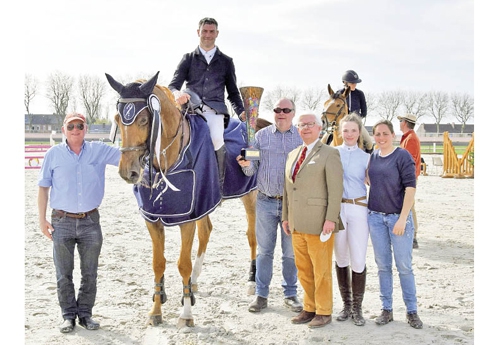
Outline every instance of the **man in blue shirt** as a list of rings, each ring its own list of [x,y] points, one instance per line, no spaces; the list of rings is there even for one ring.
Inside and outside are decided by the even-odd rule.
[[[201,109],[209,127],[212,140],[218,163],[220,185],[223,186],[226,150],[224,144],[223,133],[229,119],[229,113],[224,100],[225,89],[227,90],[228,98],[235,112],[242,121],[246,120],[243,102],[237,85],[234,62],[232,58],[222,53],[215,43],[219,33],[217,20],[211,18],[204,18],[200,20],[197,32],[200,39],[200,44],[194,51],[183,56],[168,87],[173,92],[176,102],[180,105],[187,103],[191,95],[187,92],[180,91],[185,81],[186,88],[194,92],[200,97],[202,102]]]
[[[53,256],[56,272],[58,299],[64,321],[58,328],[63,333],[70,333],[74,328],[77,315],[80,325],[89,330],[96,330],[101,326],[91,318],[96,296],[98,260],[103,240],[98,209],[104,195],[106,165],[118,165],[121,155],[120,150],[101,142],[89,142],[84,140],[87,129],[85,116],[77,113],[67,114],[63,123],[62,132],[66,137],[65,141],[49,149],[45,155],[38,179],[39,191],[38,198],[39,220],[41,232],[53,242]],[[75,245],[80,255],[81,281],[77,298],[73,281],[74,256]],[[46,219],[46,213],[50,191],[51,222]]]
[[[255,143],[252,147],[260,151],[260,161],[239,160],[241,156],[236,157],[244,173],[249,176],[257,173],[257,186],[258,192],[256,204],[256,233],[258,248],[258,255],[256,261],[256,297],[249,307],[249,312],[258,312],[267,307],[267,301],[273,269],[274,250],[276,246],[278,224],[280,229],[282,256],[282,270],[283,278],[282,285],[284,293],[284,305],[296,312],[301,312],[303,307],[297,297],[297,274],[291,237],[284,232],[281,221],[283,191],[284,187],[285,165],[288,153],[303,143],[296,127],[292,126],[292,121],[295,114],[295,104],[291,99],[283,98],[276,103],[274,108],[275,118],[275,123],[258,131],[255,136]]]

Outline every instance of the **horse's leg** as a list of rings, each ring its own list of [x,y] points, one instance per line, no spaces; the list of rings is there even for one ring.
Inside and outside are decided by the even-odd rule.
[[[163,322],[162,319],[161,305],[166,301],[166,297],[164,285],[164,274],[166,262],[164,255],[165,237],[163,224],[159,221],[155,223],[146,222],[152,241],[153,256],[153,260],[152,264],[155,277],[154,279],[155,285],[153,299],[153,306],[149,314],[148,324],[156,326]]]
[[[256,269],[257,243],[255,226],[256,222],[256,201],[257,189],[241,197],[241,199],[246,211],[248,228],[246,233],[251,252],[250,254],[251,260],[249,275],[249,279],[247,284],[248,288],[247,293],[249,295],[254,295],[256,287],[255,281]]]
[[[196,224],[198,234],[199,244],[196,258],[191,277],[192,292],[198,292],[198,285],[197,280],[201,273],[205,255],[211,232],[213,228],[210,218],[207,216],[195,222]]]
[[[195,298],[191,286],[191,281],[192,265],[191,254],[196,226],[195,222],[191,222],[180,225],[181,237],[181,246],[180,255],[178,261],[178,269],[182,279],[183,285],[182,310],[177,323],[177,328],[181,328],[185,326],[194,327],[194,321],[191,309],[195,302]]]

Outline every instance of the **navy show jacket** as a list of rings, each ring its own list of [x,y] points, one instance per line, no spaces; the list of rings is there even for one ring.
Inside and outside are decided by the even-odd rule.
[[[193,52],[185,54],[180,62],[168,87],[172,91],[180,91],[185,81],[186,87],[195,92],[202,100],[206,104],[215,110],[217,113],[229,115],[224,99],[225,89],[227,89],[228,99],[237,115],[239,116],[244,110],[243,102],[239,90],[237,86],[235,70],[233,59],[223,53],[217,48],[209,65],[205,59],[198,46]]]

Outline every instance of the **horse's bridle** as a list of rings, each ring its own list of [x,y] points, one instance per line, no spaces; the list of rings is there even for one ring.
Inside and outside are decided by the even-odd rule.
[[[145,142],[144,144],[137,146],[124,147],[120,147],[120,151],[123,153],[124,152],[137,151],[147,151],[147,146]],[[117,109],[119,103],[123,103],[127,104],[129,103],[144,102],[148,101],[144,98],[119,98],[117,102]],[[136,116],[135,116],[132,122],[131,123],[135,122],[135,120]],[[123,116],[119,114],[121,119]],[[122,122],[123,124],[123,119]]]
[[[134,112],[133,114],[123,114],[119,112],[119,115],[123,125],[127,126],[134,123],[139,113],[146,109],[152,117],[150,132],[147,141],[143,145],[124,147],[120,148],[121,152],[142,151],[146,152],[140,157],[141,165],[144,168],[146,164],[146,157],[149,156],[149,185],[153,187],[153,170],[152,166],[155,152],[157,155],[159,170],[168,187],[176,188],[168,182],[162,169],[160,163],[160,155],[166,156],[166,152],[170,146],[174,143],[180,132],[182,132],[181,139],[181,144],[184,137],[184,129],[183,125],[184,115],[182,115],[175,133],[170,142],[166,145],[164,149],[159,152],[161,144],[161,140],[159,139],[163,130],[160,117],[161,107],[158,97],[153,93],[146,98],[120,98],[117,102],[117,108],[120,103],[130,104],[131,103],[146,103],[147,106],[141,106],[137,112],[133,106]],[[179,150],[182,151],[182,143]],[[182,131],[180,130],[182,126]]]
[[[337,125],[337,120],[341,113],[347,108],[347,104],[344,98],[339,97],[337,98],[332,98],[332,101],[339,99],[343,102],[343,106],[340,107],[337,113],[329,112],[327,111],[330,106],[324,111],[322,112],[322,116],[325,120],[326,124],[326,129],[330,128],[332,129],[328,132],[330,133],[334,131]],[[328,121],[328,117],[325,115],[334,115],[334,119],[330,122]]]

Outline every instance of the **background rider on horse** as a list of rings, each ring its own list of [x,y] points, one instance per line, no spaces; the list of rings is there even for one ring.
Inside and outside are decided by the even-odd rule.
[[[347,101],[348,111],[350,113],[355,112],[364,120],[366,116],[367,112],[366,98],[365,97],[364,92],[356,88],[358,83],[361,83],[362,81],[357,73],[353,70],[347,70],[342,77],[342,81],[344,85],[344,89],[338,90],[337,93],[343,93],[345,88],[350,88],[350,92],[346,100]],[[372,140],[368,132],[364,126],[361,133],[364,146],[366,152],[370,153],[373,149],[373,145]]]

